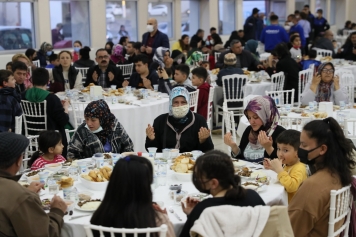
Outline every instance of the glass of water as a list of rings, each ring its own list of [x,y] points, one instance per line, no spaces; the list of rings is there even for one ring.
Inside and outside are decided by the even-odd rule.
[[[161,160],[160,160],[155,163],[155,170],[157,181],[157,186],[165,186],[166,184],[167,173],[168,165],[167,161]]]
[[[48,187],[49,194],[55,195],[56,194],[59,192],[59,185],[57,184],[55,179],[51,178],[52,179],[49,179],[47,183]]]

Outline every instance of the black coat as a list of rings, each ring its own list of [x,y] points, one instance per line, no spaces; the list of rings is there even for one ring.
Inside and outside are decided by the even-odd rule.
[[[294,88],[295,90],[295,94],[294,101],[297,102],[298,100],[298,92],[299,76],[299,72],[301,69],[297,62],[289,56],[287,56],[281,59],[280,59],[276,65],[276,73],[280,72],[284,72],[285,76],[285,80],[283,90],[290,90]]]
[[[202,144],[199,143],[198,133],[201,127],[207,128],[207,124],[205,118],[198,114],[192,112],[188,112],[188,119],[186,123],[182,126],[180,130],[181,130],[193,121],[193,114],[194,116],[195,120],[193,125],[191,126],[181,134],[179,151],[182,153],[185,152],[189,152],[193,150],[201,150],[202,152],[206,152],[215,148],[212,142],[211,136]],[[149,147],[158,147],[157,152],[162,152],[162,149],[169,148],[175,148],[177,142],[176,139],[176,131],[171,128],[167,123],[167,118],[170,123],[175,127],[173,122],[174,120],[173,116],[168,116],[168,114],[162,114],[155,119],[153,125],[154,130],[155,134],[155,140],[151,141],[147,136],[145,145],[146,149]]]
[[[135,72],[130,76],[129,85],[129,86],[134,87],[137,89],[142,88],[146,88],[143,85],[143,83],[140,74],[139,74],[136,72]],[[151,72],[150,70],[148,77],[147,75],[147,79],[151,81],[151,84],[152,86],[158,84],[158,80],[159,78],[157,73],[155,72],[157,71],[152,70]],[[140,83],[142,83],[142,86],[139,86]]]
[[[95,62],[94,61],[89,59],[83,60],[84,59],[80,59],[78,60],[75,62],[74,62],[73,66],[76,67],[85,67],[89,68],[93,66],[95,66]],[[86,75],[81,75],[84,77],[86,77]]]
[[[124,80],[123,76],[122,71],[121,69],[113,65],[111,65],[109,64],[106,70],[105,75],[106,83],[108,86],[109,87],[112,85],[116,85],[118,89],[119,88],[122,88],[122,84]],[[85,87],[89,85],[91,83],[95,83],[93,84],[98,85],[98,82],[94,82],[92,76],[95,70],[97,73],[99,77],[101,74],[101,70],[97,64],[96,66],[92,67],[88,70],[87,75],[86,81],[84,85]],[[108,76],[109,72],[111,72],[114,74],[114,78],[113,81],[110,81]]]
[[[258,18],[257,18],[252,15],[248,17],[245,22],[244,27],[245,38],[246,40],[247,41],[251,39],[258,40],[256,37],[257,37],[257,24]]]
[[[238,55],[235,56],[240,58],[241,68],[245,68],[243,67],[249,68],[247,69],[251,71],[255,71],[257,70],[257,66],[261,63],[260,62],[256,60],[250,52],[245,50],[242,50],[242,54]],[[215,65],[216,68],[222,68],[224,64],[224,58],[227,53],[232,53],[231,49],[226,51],[221,53]]]
[[[353,52],[354,47],[356,48],[352,43],[347,43],[349,44],[344,44],[343,49],[343,51],[337,55],[338,58],[342,58],[346,60],[349,60],[356,61],[356,56]]]
[[[50,91],[54,91],[55,92],[60,91],[64,91],[65,80],[63,76],[63,69],[61,65],[60,65],[53,68],[52,71],[54,81],[55,82],[51,84],[51,88]],[[70,88],[71,89],[73,89],[76,81],[77,76],[79,71],[73,66],[70,66],[68,73],[68,77]],[[63,90],[57,90],[58,86],[55,84],[60,84],[63,86]]]

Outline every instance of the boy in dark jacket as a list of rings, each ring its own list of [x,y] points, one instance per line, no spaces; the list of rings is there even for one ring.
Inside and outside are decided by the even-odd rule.
[[[192,82],[193,86],[196,86],[199,91],[198,103],[197,108],[197,113],[201,115],[206,119],[207,119],[207,110],[210,87],[210,86],[206,81],[208,74],[207,70],[203,67],[199,67],[192,70]]]
[[[22,116],[22,110],[20,106],[21,99],[20,95],[16,92],[15,87],[16,82],[11,71],[5,70],[0,70],[0,128],[0,132],[6,132],[10,131],[15,132],[15,116]]]

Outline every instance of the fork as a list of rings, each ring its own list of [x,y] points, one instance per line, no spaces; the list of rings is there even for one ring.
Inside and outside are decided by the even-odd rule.
[[[176,212],[175,213],[173,207],[169,207],[169,212],[173,213],[178,220],[181,221],[183,220],[178,216],[178,214]]]
[[[88,216],[92,216],[89,214],[85,214],[87,215],[83,215],[73,216],[68,219],[71,220],[72,220],[84,217]]]

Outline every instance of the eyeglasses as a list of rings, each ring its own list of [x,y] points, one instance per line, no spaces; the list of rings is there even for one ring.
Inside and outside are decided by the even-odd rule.
[[[325,73],[334,73],[334,70],[332,69],[322,69],[322,72]]]
[[[108,59],[110,57],[107,55],[103,56],[98,56],[99,61],[100,60],[104,59]]]

